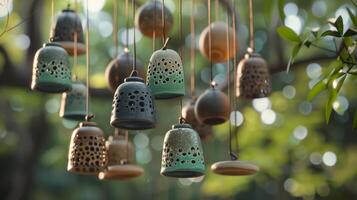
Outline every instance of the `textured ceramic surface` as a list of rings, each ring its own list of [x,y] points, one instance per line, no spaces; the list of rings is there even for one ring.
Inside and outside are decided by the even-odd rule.
[[[174,177],[196,177],[204,175],[205,170],[205,166],[203,152],[200,139],[197,133],[192,129],[190,125],[186,124],[181,124],[175,125],[167,132],[164,139],[163,148],[161,170],[161,174],[165,176]]]
[[[71,120],[82,121],[85,119],[86,113],[86,86],[82,83],[78,82],[74,82],[72,85],[72,90],[68,92],[63,93],[62,95],[60,111],[59,116],[63,118]]]
[[[131,72],[133,68],[134,60],[133,56],[129,53],[124,53],[119,55],[110,62],[106,68],[105,75],[106,80],[109,88],[112,92],[116,92],[115,91],[119,85],[123,83],[125,78],[130,76]],[[146,77],[146,72],[144,67],[142,63],[137,59],[136,62],[136,66],[138,73],[139,77],[143,78],[145,81]]]
[[[106,145],[108,161],[108,166],[117,165],[119,165],[125,163],[132,164],[130,163],[135,163],[135,150],[131,142],[130,141],[126,142],[124,136],[109,136],[108,140],[106,141]]]
[[[124,80],[126,81],[118,87],[115,93],[113,100],[113,107],[111,119],[111,125],[116,128],[134,130],[150,129],[154,127],[156,122],[155,117],[155,113],[154,102],[151,93],[150,89],[147,87],[142,79],[138,77],[130,77]]]
[[[65,9],[57,16],[57,20],[53,31],[52,34],[53,41],[61,44],[63,48],[65,48],[70,55],[74,55],[75,43],[75,33],[77,33],[77,55],[84,54],[86,50],[84,43],[83,29],[82,28],[81,20],[75,11],[70,9]]]
[[[95,123],[89,122],[82,122],[79,128],[75,129],[72,134],[69,151],[68,159],[68,163],[67,170],[70,172],[84,174],[92,175],[96,175],[105,168],[107,162],[106,157],[105,139],[103,131],[97,127]]]
[[[140,176],[144,173],[144,169],[142,167],[135,165],[130,164],[127,164],[123,165],[117,165],[109,166],[108,169],[98,174],[100,175],[98,176],[100,180],[126,180]]]
[[[201,94],[197,100],[195,108],[195,114],[198,120],[202,123],[210,125],[215,125],[223,123],[228,119],[230,112],[229,103],[229,99],[225,93],[216,88],[209,88],[202,94]]]
[[[237,160],[233,161],[223,161],[215,163],[211,166],[211,169],[214,173],[222,175],[231,176],[240,176],[251,175],[256,173],[259,171],[259,167],[251,163],[244,161],[240,161]]]
[[[149,37],[153,37],[155,30],[155,36],[158,37],[162,37],[163,35],[163,30],[162,9],[162,3],[159,1],[149,1],[140,7],[137,12],[135,18],[135,26],[138,27],[142,34]],[[165,33],[167,36],[173,26],[173,17],[169,9],[166,6],[164,7],[165,11]]]
[[[234,57],[235,53],[239,51],[238,44],[238,37],[236,37],[236,49],[234,52],[234,47],[233,43],[234,39],[234,33],[235,33],[232,27],[228,27],[229,46],[229,50],[228,52],[227,39],[227,24],[223,22],[214,22],[209,26],[205,28],[202,32],[200,36],[199,44],[199,48],[202,55],[208,59],[210,58],[209,39],[209,32],[211,27],[211,43],[212,55],[211,60],[214,62],[224,62]]]
[[[72,85],[71,78],[71,68],[69,62],[68,54],[62,47],[55,43],[47,43],[41,48],[37,51],[34,58],[33,65],[32,81],[31,86],[32,90],[37,90],[42,92],[53,93],[61,93],[70,90]]]
[[[237,71],[237,91],[236,93],[238,97],[246,98],[247,99],[260,98],[269,96],[272,90],[271,81],[268,66],[266,62],[260,55],[256,54],[249,55],[247,54],[243,60],[239,63]]]
[[[154,52],[150,59],[148,68],[147,79],[147,85],[151,90],[155,98],[160,99],[166,99],[179,97],[185,95],[185,87],[183,65],[181,59],[177,52],[173,50],[169,49],[162,49]]]

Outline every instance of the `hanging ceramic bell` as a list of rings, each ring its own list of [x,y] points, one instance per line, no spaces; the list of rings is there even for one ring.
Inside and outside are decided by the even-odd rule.
[[[155,113],[154,104],[150,89],[145,85],[144,80],[137,76],[137,72],[133,71],[130,77],[126,78],[123,84],[119,85],[115,93],[113,100],[113,107],[111,119],[111,125],[114,127],[123,129],[136,130],[149,129],[154,128],[155,124]]]
[[[158,1],[149,1],[140,7],[137,12],[135,18],[135,26],[138,27],[142,34],[149,37],[153,37],[155,31],[155,36],[158,37],[162,37],[164,33],[163,32],[162,10],[162,3]],[[165,30],[164,30],[166,34],[169,33],[172,28],[173,24],[173,17],[169,9],[166,6],[164,7],[165,11]]]
[[[133,178],[142,175],[144,171],[140,166],[135,165],[135,150],[131,142],[125,140],[124,136],[118,136],[110,136],[106,144],[108,163],[107,169],[99,174],[99,179],[104,180],[123,180]]]
[[[134,59],[132,55],[128,52],[119,55],[110,62],[107,67],[105,72],[105,76],[108,84],[109,89],[113,92],[115,92],[116,88],[121,84],[123,83],[125,78],[129,76],[132,70],[133,63]],[[136,63],[136,65],[139,76],[142,77],[145,81],[146,75],[146,73],[143,65],[137,58]]]
[[[170,49],[166,49],[165,47],[161,49],[154,52],[150,59],[148,68],[147,79],[147,85],[151,90],[155,98],[160,99],[166,99],[179,97],[185,95],[185,89],[184,76],[183,65],[180,57],[176,51]]]
[[[254,53],[252,54],[246,54],[244,59],[239,63],[237,71],[237,96],[249,99],[267,97],[271,92],[272,88],[271,87],[271,81],[268,66],[266,62],[259,54]]]
[[[188,124],[190,124],[194,130],[196,130],[202,140],[206,140],[212,136],[213,134],[213,132],[211,126],[204,124],[198,121],[195,114],[194,107],[195,109],[196,100],[194,99],[188,102],[184,106],[182,110],[182,116]]]
[[[68,163],[67,170],[70,172],[91,175],[96,175],[103,170],[107,163],[106,157],[105,140],[103,131],[97,127],[95,123],[91,122],[82,122],[79,128],[75,129],[72,134],[69,151],[68,159]]]
[[[200,36],[199,43],[199,48],[202,55],[208,59],[210,59],[209,37],[209,33],[211,29],[211,61],[214,62],[224,62],[234,57],[234,56],[239,49],[238,48],[238,42],[236,42],[236,50],[234,50],[234,45],[229,45],[229,49],[227,46],[227,24],[223,22],[214,22],[203,30]],[[234,36],[235,32],[232,28],[233,27],[228,27],[228,31],[229,41],[233,41]]]
[[[60,111],[59,116],[66,119],[80,121],[84,120],[86,115],[86,86],[83,84],[79,82],[75,82],[73,83],[72,84],[72,90],[68,92],[63,93],[62,96]]]
[[[223,123],[228,119],[230,111],[229,106],[229,100],[227,96],[223,92],[213,87],[208,88],[203,94],[201,94],[197,100],[195,107],[195,114],[198,120],[202,123],[210,125],[215,125]]]
[[[80,55],[85,53],[86,49],[84,43],[84,36],[82,27],[81,20],[75,11],[71,9],[65,9],[58,15],[57,20],[55,26],[52,33],[52,38],[55,40],[53,41],[59,43],[70,55],[74,55],[75,45],[75,33],[77,33],[77,55]]]
[[[172,126],[172,129],[167,132],[164,139],[163,148],[161,170],[161,174],[165,176],[172,177],[181,178],[198,177],[204,175],[205,170],[205,166],[203,152],[200,139],[198,135],[195,130],[193,130],[189,124],[180,124]]]
[[[71,69],[67,52],[59,45],[55,43],[51,42],[45,44],[36,52],[33,63],[32,83],[31,86],[32,90],[37,90],[42,92],[53,93],[61,93],[67,91],[71,89]]]
[[[228,160],[230,161],[223,161],[215,163],[211,166],[211,169],[214,173],[222,175],[231,176],[240,176],[251,175],[256,173],[259,171],[259,167],[251,163],[244,161],[232,160]]]

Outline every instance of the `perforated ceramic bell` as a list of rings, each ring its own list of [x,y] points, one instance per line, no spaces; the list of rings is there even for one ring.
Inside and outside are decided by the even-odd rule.
[[[212,87],[208,88],[203,94],[201,94],[197,100],[195,108],[195,114],[198,120],[202,123],[211,125],[215,125],[223,123],[228,119],[230,111],[229,104],[229,100],[226,94],[219,90],[219,89]]]
[[[106,144],[108,163],[107,169],[99,174],[99,179],[104,180],[102,179],[109,180],[123,180],[136,177],[142,175],[144,171],[140,166],[135,165],[135,149],[130,141],[126,142],[125,138],[122,136],[113,136],[115,137],[110,136]]]
[[[194,129],[188,124],[180,124],[172,126],[172,129],[167,132],[164,139],[163,148],[161,170],[161,174],[165,176],[181,178],[196,177],[204,175],[205,170],[205,166],[203,152],[200,139],[198,135]]]
[[[242,176],[251,175],[256,173],[259,171],[259,167],[251,163],[244,161],[232,160],[228,160],[230,161],[223,161],[214,163],[211,167],[211,170],[215,173],[220,175],[233,176]]]
[[[163,35],[163,31],[162,10],[162,3],[159,1],[149,1],[140,7],[137,12],[135,18],[135,26],[138,27],[142,34],[149,37],[153,37],[155,30],[155,36],[158,37],[162,37]],[[169,33],[172,28],[173,24],[173,17],[169,9],[166,6],[164,7],[165,11],[165,34]]]
[[[169,49],[164,48],[154,52],[150,59],[148,68],[147,79],[147,84],[151,90],[155,98],[160,99],[166,99],[179,97],[185,95],[185,89],[184,76],[183,65],[180,57],[176,51]]]
[[[136,72],[133,71],[132,75],[124,80],[124,83],[119,86],[116,91],[113,100],[113,107],[111,119],[111,125],[114,127],[124,129],[135,130],[150,129],[155,126],[155,115],[154,102],[151,93],[150,89],[145,85],[144,80],[137,76]]]
[[[116,92],[115,91],[119,85],[123,83],[125,78],[129,76],[132,70],[132,67],[134,63],[134,59],[132,55],[130,53],[126,52],[124,53],[119,55],[110,62],[107,67],[105,73],[105,75],[109,89],[114,92]],[[143,65],[137,58],[136,63],[136,65],[138,73],[138,75],[144,79],[144,81],[146,77],[146,73]]]
[[[61,93],[67,91],[71,89],[71,69],[67,52],[59,45],[53,42],[44,44],[42,48],[37,51],[34,58],[33,65],[32,81],[31,86],[32,90],[37,90],[42,92],[53,93]]]
[[[75,129],[72,134],[69,151],[68,159],[68,163],[67,170],[70,172],[91,175],[96,175],[103,170],[106,165],[106,155],[105,140],[103,131],[97,127],[95,123],[91,122],[82,122],[79,128]]]
[[[52,38],[53,38],[55,42],[60,43],[63,48],[71,55],[74,55],[75,45],[75,33],[77,33],[77,54],[80,55],[85,53],[86,49],[84,43],[84,39],[82,26],[80,17],[77,14],[74,10],[70,9],[65,9],[57,16],[57,20],[54,29],[52,33]]]
[[[212,136],[213,132],[211,126],[204,124],[198,121],[195,114],[194,107],[195,109],[196,100],[192,100],[188,102],[187,102],[183,108],[182,111],[182,115],[186,122],[191,125],[194,130],[196,130],[202,140],[206,140]]]
[[[64,93],[62,94],[61,105],[60,109],[59,116],[66,119],[80,121],[84,120],[86,116],[86,86],[83,84],[79,82],[73,82],[72,85],[72,90]]]
[[[227,24],[223,22],[214,22],[203,30],[200,36],[199,43],[199,48],[202,55],[208,59],[210,58],[209,39],[209,33],[211,29],[211,60],[214,62],[223,62],[234,57],[235,53],[239,50],[238,46],[238,42],[236,42],[236,49],[234,52],[234,47],[233,42],[235,31],[231,28],[233,27],[228,27],[228,31],[229,38],[228,38],[231,44],[229,46],[229,50],[228,52],[227,41]]]
[[[237,71],[237,96],[249,99],[267,97],[271,92],[272,88],[271,87],[271,81],[268,67],[266,61],[258,54],[255,53],[251,54],[246,54],[244,59],[239,63]]]

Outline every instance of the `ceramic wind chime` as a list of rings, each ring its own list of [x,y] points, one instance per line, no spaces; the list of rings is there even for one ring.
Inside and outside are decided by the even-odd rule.
[[[117,129],[114,136],[110,136],[106,142],[107,158],[107,165],[105,170],[99,173],[99,180],[125,180],[137,177],[143,174],[144,170],[139,166],[135,165],[135,150],[132,144],[128,139],[128,135],[125,131],[125,136],[121,134],[121,132]]]
[[[250,9],[249,15],[250,27],[250,46],[247,51],[246,55],[244,57],[240,62],[238,66],[237,73],[237,88],[236,95],[243,98],[247,99],[260,98],[269,96],[272,90],[271,85],[271,81],[268,66],[265,60],[258,54],[254,52],[254,23],[252,3],[249,3]]]
[[[86,113],[86,99],[87,93],[86,86],[82,83],[77,81],[72,83],[72,87],[71,91],[66,92],[62,94],[61,105],[60,109],[59,116],[66,119],[80,121],[84,120],[87,114]]]

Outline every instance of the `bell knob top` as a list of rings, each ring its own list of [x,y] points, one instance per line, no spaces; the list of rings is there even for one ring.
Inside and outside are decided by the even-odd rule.
[[[51,42],[45,43],[44,42],[43,47],[50,47],[48,46],[61,47],[62,48],[60,44],[59,43],[50,41]],[[52,40],[51,38],[50,40]]]
[[[79,126],[82,127],[97,127],[97,124],[95,122],[85,121],[83,122],[81,122]]]
[[[130,77],[125,78],[124,81],[125,82],[140,82],[144,83],[144,80],[140,77],[138,76],[138,72],[135,70],[134,69],[131,73]]]
[[[186,123],[181,123],[183,124],[176,124],[172,126],[172,129],[187,128],[192,129],[192,126],[191,125]]]
[[[74,10],[70,8],[65,8],[67,9],[63,9],[62,12],[65,13],[66,12],[75,13],[75,10]]]

